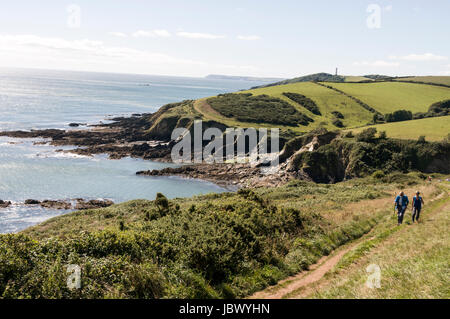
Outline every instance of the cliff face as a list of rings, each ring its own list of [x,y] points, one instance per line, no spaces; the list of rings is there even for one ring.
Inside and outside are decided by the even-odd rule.
[[[450,173],[450,143],[444,142],[436,142],[432,143],[390,139],[382,137],[374,138],[369,141],[362,141],[357,138],[345,138],[338,136],[327,143],[320,143],[316,135],[316,146],[310,145],[311,150],[296,152],[289,160],[288,170],[294,172],[296,176],[322,183],[333,183],[352,178],[365,176],[379,170],[387,174],[396,171],[404,172],[413,171],[419,171],[425,173],[441,173],[446,174]]]

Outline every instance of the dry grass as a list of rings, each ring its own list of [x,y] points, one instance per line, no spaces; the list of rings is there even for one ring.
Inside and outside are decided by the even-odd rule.
[[[393,197],[399,189],[392,185],[386,189],[390,196],[372,200],[366,200],[346,204],[338,211],[331,209],[321,215],[336,224],[342,224],[349,220],[367,216],[384,215],[376,226],[367,234],[351,243],[339,248],[330,257],[324,257],[314,265],[309,270],[288,278],[265,290],[255,294],[250,298],[303,298],[307,297],[318,298],[383,298],[383,292],[373,296],[373,290],[366,288],[364,284],[367,277],[365,270],[368,265],[375,262],[369,256],[378,256],[379,265],[403,263],[407,258],[410,268],[409,272],[413,281],[418,277],[416,272],[423,273],[431,282],[425,290],[430,292],[419,296],[428,298],[447,294],[444,288],[436,281],[436,277],[445,276],[444,267],[434,264],[435,258],[444,261],[448,256],[448,252],[435,256],[428,260],[428,253],[437,247],[448,247],[448,237],[442,236],[443,229],[448,226],[448,218],[444,224],[440,224],[441,230],[434,233],[434,238],[428,241],[428,235],[435,227],[432,222],[435,217],[442,218],[441,214],[448,213],[450,209],[448,191],[442,191],[442,184],[423,184],[418,186],[404,188],[405,194],[413,194],[418,188],[427,200],[427,208],[423,213],[427,220],[424,224],[415,225],[412,233],[408,225],[401,227],[396,227],[396,217],[393,213]],[[393,296],[398,297],[413,298],[414,294],[406,294],[408,288],[400,289],[402,282],[394,282],[397,277],[385,278]],[[436,268],[436,274],[430,274],[423,265]],[[415,243],[418,237],[423,243],[423,247],[419,247]],[[352,284],[361,287],[360,291],[356,291],[355,287],[347,287]],[[361,277],[353,280],[347,278],[358,275]],[[409,224],[410,213],[404,219]],[[391,249],[399,245],[399,240],[403,247]],[[379,259],[384,260],[384,264]]]
[[[406,223],[399,228],[387,225],[380,225],[376,237],[362,243],[341,260],[342,264],[338,266],[325,282],[298,293],[295,297],[328,298],[450,298],[450,289],[448,285],[450,281],[450,236],[448,232],[450,225],[450,198],[447,191],[428,204],[422,215],[421,223],[411,225],[409,212],[406,217]],[[365,284],[368,277],[366,267],[371,264],[379,265],[381,269],[381,288],[377,289],[368,288]]]

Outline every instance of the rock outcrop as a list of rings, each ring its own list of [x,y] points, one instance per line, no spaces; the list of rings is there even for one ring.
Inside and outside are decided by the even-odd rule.
[[[32,199],[29,199],[25,200],[24,204],[27,205],[39,205],[41,202],[37,200]]]
[[[85,210],[90,209],[103,208],[108,207],[114,204],[114,202],[110,200],[92,200],[86,201],[78,199],[77,204],[75,206],[76,211],[77,210]]]
[[[11,201],[8,201],[0,200],[0,208],[6,208],[10,206],[12,204]]]
[[[72,208],[72,204],[69,202],[58,200],[45,200],[41,202],[40,203],[41,207],[50,209],[65,210],[69,210]]]

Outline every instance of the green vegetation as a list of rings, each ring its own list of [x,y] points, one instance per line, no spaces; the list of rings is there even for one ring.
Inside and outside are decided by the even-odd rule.
[[[377,74],[372,74],[370,75],[364,75],[365,78],[367,78],[378,81],[388,80],[392,78],[389,76]]]
[[[413,119],[413,115],[411,111],[403,110],[398,110],[392,113],[385,114],[384,119],[385,117],[386,122],[396,122],[412,120]]]
[[[146,134],[149,139],[170,139],[173,130],[178,127],[188,127],[192,124],[194,120],[202,117],[201,114],[196,111],[193,106],[194,101],[190,100],[187,100],[177,103],[168,104],[160,108],[157,112],[152,115],[148,121],[149,123]]]
[[[425,118],[430,117],[438,117],[443,116],[450,115],[450,99],[444,101],[438,102],[431,105],[427,113],[418,113],[414,114],[414,118],[417,119]]]
[[[385,173],[391,173],[395,171],[407,172],[413,170],[424,172],[437,172],[450,173],[450,144],[446,142],[429,142],[386,139],[386,133],[380,133],[377,137],[377,129],[368,127],[353,138],[338,138],[333,140],[328,144],[324,144],[314,151],[297,154],[292,158],[290,165],[294,171],[298,171],[301,176],[308,176],[316,182],[334,183],[345,179],[370,175],[377,170],[381,170]]]
[[[186,101],[167,105],[149,117],[143,117],[142,121],[147,121],[146,138],[168,140],[173,129],[179,127],[191,128],[194,119],[202,119],[207,122],[206,126],[219,128],[234,127],[279,127],[285,135],[299,135],[318,128],[334,129],[351,128],[358,128],[369,125],[386,122],[385,113],[388,121],[410,120],[409,111],[414,119],[442,116],[449,114],[448,101],[450,97],[450,88],[416,83],[402,83],[380,75],[368,75],[363,77],[373,81],[361,81],[364,83],[351,83],[342,81],[318,82],[302,82],[307,80],[322,81],[335,76],[324,74],[317,74],[285,82],[289,84],[266,86],[234,94],[229,94],[192,101]],[[405,139],[418,139],[417,132],[413,131],[411,135],[407,133],[388,135]],[[448,134],[430,132],[431,136],[426,139],[432,141],[441,139]]]
[[[341,120],[339,119],[334,119],[332,122],[333,125],[339,128],[343,128],[345,126]]]
[[[426,112],[431,104],[448,99],[450,98],[450,89],[445,87],[408,83],[386,82],[376,82],[372,83],[330,83],[326,84],[360,100],[374,108],[378,112],[384,114],[393,112],[394,110],[403,109],[410,111],[414,113],[419,112]]]
[[[393,80],[398,81],[407,81],[419,83],[428,83],[433,84],[450,86],[450,76],[416,76],[414,77],[404,77],[396,78]]]
[[[16,235],[0,235],[0,296],[7,298],[183,298],[224,298],[246,296],[305,268],[337,247],[368,232],[381,216],[374,213],[348,210],[343,215],[335,211],[353,203],[384,196],[393,186],[370,180],[357,180],[335,185],[320,185],[295,180],[280,188],[263,188],[255,191],[242,190],[237,193],[218,194],[167,201],[161,194],[156,202],[137,200],[103,209],[80,211],[52,219]],[[82,289],[70,291],[66,285],[68,264],[79,264],[82,269]]]
[[[337,111],[332,111],[334,112],[330,112],[337,118],[340,119],[344,119],[345,117],[341,112]]]
[[[301,125],[306,126],[314,120],[301,113],[290,104],[283,100],[265,95],[252,96],[249,92],[242,94],[222,94],[217,97],[208,99],[208,103],[214,110],[227,117],[234,118],[240,121],[255,123],[263,123],[278,124],[292,126],[296,126]]]
[[[338,76],[326,73],[316,73],[318,74],[313,74],[305,76],[295,78],[281,81],[280,82],[272,83],[267,85],[255,87],[252,89],[283,85],[296,83],[307,82],[343,82],[345,81],[345,77],[337,75]]]
[[[344,83],[345,78],[322,74],[283,82],[288,84],[264,87],[237,94],[225,94],[196,101],[189,100],[164,106],[156,113],[136,120],[136,127],[144,126],[145,138],[169,139],[173,128],[191,127],[195,119],[204,119],[204,127],[248,126],[255,122],[259,126],[283,125],[287,142],[284,148],[283,159],[293,156],[288,169],[293,175],[324,184],[294,180],[283,186],[241,190],[236,193],[214,194],[184,199],[169,200],[160,192],[154,201],[137,200],[102,209],[79,211],[51,219],[20,234],[0,235],[0,298],[231,298],[247,296],[308,267],[337,248],[366,234],[381,222],[386,222],[386,207],[392,208],[392,194],[406,187],[409,193],[424,185],[423,179],[431,172],[449,172],[450,142],[448,110],[449,88],[411,83],[377,82],[378,76],[369,77],[374,83]],[[395,259],[401,249],[394,248],[392,253],[384,252],[392,261],[380,254],[378,258],[388,269],[385,293],[395,296],[409,296],[406,288],[399,287],[394,278],[409,279],[402,269],[428,274],[419,278],[433,282],[437,292],[426,292],[425,296],[448,296],[448,290],[437,282],[448,282],[448,248],[439,245],[439,233],[447,233],[448,217],[443,224],[428,227],[400,240],[402,249],[413,250],[418,239],[430,238],[432,248],[420,243],[424,256],[411,254],[402,259]],[[385,226],[344,258],[336,271],[352,265],[392,236],[400,236],[401,232]],[[328,133],[324,128],[363,126],[372,121],[385,120],[380,112],[387,113],[387,120],[397,120],[414,112],[425,112],[423,116],[442,116],[425,119],[355,128],[342,134],[337,131]],[[320,292],[318,296],[367,296],[353,287],[360,282],[363,275],[359,272],[344,284]],[[66,285],[68,264],[80,265],[82,269],[82,289],[70,291]],[[314,151],[298,153],[299,148],[314,140],[321,142]],[[317,81],[324,80],[342,83],[304,83],[306,79]],[[417,289],[417,282],[410,282],[405,287]],[[385,199],[386,206],[380,209],[380,201]],[[386,136],[410,140],[390,139]],[[301,134],[314,129],[314,133]],[[440,229],[432,234],[433,227]]]
[[[335,91],[339,93],[348,97],[354,101],[362,107],[368,111],[375,114],[380,113],[372,107],[365,103],[359,99],[335,87],[331,86],[327,84],[320,83],[316,83],[316,84],[327,88]]]
[[[398,110],[392,113],[385,114],[384,117],[378,115],[374,115],[374,123],[384,122],[384,121],[388,122],[393,122],[408,121],[414,119],[419,119],[433,117],[438,117],[443,116],[450,115],[450,100],[444,100],[446,101],[437,102],[431,105],[426,113],[421,112],[413,114],[411,111],[403,110]]]
[[[312,113],[316,115],[321,115],[321,113],[317,105],[314,101],[299,93],[285,92],[283,95],[304,107]]]
[[[345,76],[345,82],[359,82],[368,81],[372,81],[374,80],[368,77],[362,76]]]
[[[440,141],[447,137],[450,132],[449,130],[450,124],[450,116],[444,116],[446,117],[424,118],[426,119],[414,120],[405,122],[381,124],[370,126],[375,128],[380,131],[385,131],[388,137],[393,138],[417,140],[421,136],[426,136],[427,141]],[[360,132],[366,128],[360,128],[351,130],[355,133]]]
[[[336,128],[332,123],[335,118],[333,112],[338,111],[346,118],[342,121],[346,127],[352,127],[364,125],[372,121],[372,113],[363,108],[350,98],[340,93],[322,86],[309,82],[305,83],[297,83],[285,85],[269,87],[246,91],[255,95],[264,94],[282,99],[291,104],[299,110],[315,120],[315,122],[310,124],[307,128],[302,128],[302,131],[314,129],[320,127],[324,127],[330,129]],[[307,110],[282,94],[286,92],[302,94],[315,103],[322,114],[319,116]]]

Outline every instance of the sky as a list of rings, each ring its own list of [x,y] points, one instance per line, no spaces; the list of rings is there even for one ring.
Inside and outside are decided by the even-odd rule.
[[[28,0],[0,0],[0,67],[14,67],[182,76],[205,76],[209,74],[239,75],[289,78],[319,72],[334,73],[337,66],[342,75],[384,74],[389,75],[450,75],[450,0],[330,0],[314,1],[292,0],[221,0],[167,0],[163,1],[143,0]]]

